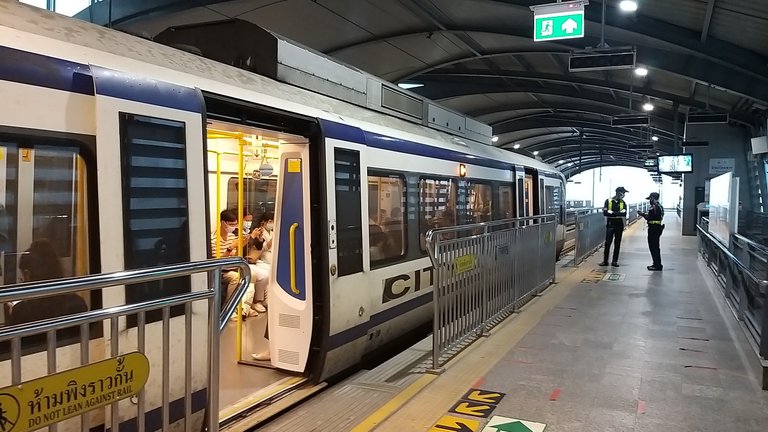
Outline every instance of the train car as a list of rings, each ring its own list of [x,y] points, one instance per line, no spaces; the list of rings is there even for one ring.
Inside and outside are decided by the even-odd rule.
[[[253,231],[264,214],[274,212],[270,261],[258,263],[268,274],[264,310],[231,320],[221,337],[221,412],[212,414],[224,421],[309,383],[317,383],[357,365],[365,355],[431,321],[432,268],[425,249],[425,234],[430,228],[541,214],[557,213],[560,241],[564,233],[564,178],[556,169],[539,161],[379,113],[146,40],[12,2],[0,3],[0,190],[3,287],[29,279],[18,264],[32,244],[48,246],[61,269],[59,276],[78,276],[208,259],[217,255],[216,238],[222,236],[221,210],[237,209],[240,230],[247,213],[254,217]],[[192,278],[181,284],[110,288],[82,295],[79,306],[55,312],[61,314],[133,303],[174,293],[207,289],[205,278]],[[151,370],[145,392],[148,415],[159,416],[162,397],[159,379],[162,351],[184,352],[184,341],[173,338],[172,346],[160,346],[159,328],[148,325],[146,338]],[[128,424],[137,414],[134,400],[121,400],[118,420],[101,411],[62,423],[60,431]],[[107,325],[91,333],[90,359],[108,358],[112,339],[119,338],[121,347],[136,346],[133,324],[121,321],[117,334]],[[44,343],[32,343],[24,350],[23,379],[48,375]],[[80,348],[59,341],[57,371],[78,365]],[[195,397],[205,394],[206,367],[203,355],[193,363]],[[171,369],[170,400],[178,400],[184,393],[181,367]],[[205,340],[207,320],[203,312],[194,316],[195,345]],[[0,388],[11,383],[8,353],[0,355]],[[2,325],[24,320],[6,306]],[[170,423],[178,422],[184,412],[172,403]]]

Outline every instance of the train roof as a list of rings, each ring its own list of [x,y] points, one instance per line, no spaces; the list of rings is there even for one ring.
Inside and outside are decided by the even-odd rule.
[[[464,138],[458,137],[316,93],[148,40],[16,2],[0,2],[0,38],[6,46],[50,56],[108,68],[203,90],[237,99],[248,100],[299,114],[333,121],[358,127],[366,131],[517,165],[524,165],[562,176],[557,169],[538,160]],[[13,29],[30,34],[23,37],[6,29]]]

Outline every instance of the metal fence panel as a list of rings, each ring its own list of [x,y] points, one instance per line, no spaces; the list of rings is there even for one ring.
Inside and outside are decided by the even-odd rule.
[[[28,323],[15,324],[0,328],[0,342],[10,344],[11,384],[17,386],[22,383],[22,357],[28,360],[38,355],[22,352],[22,338],[44,337],[47,372],[31,378],[40,378],[81,366],[92,365],[103,360],[104,351],[97,350],[101,355],[92,355],[91,325],[105,323],[105,340],[111,358],[122,358],[125,353],[137,351],[162,369],[159,375],[149,375],[161,381],[160,410],[162,414],[162,431],[170,430],[170,386],[172,379],[170,372],[183,361],[184,427],[186,431],[192,430],[193,415],[192,406],[193,380],[201,378],[193,373],[193,341],[204,344],[207,355],[207,376],[203,382],[206,387],[206,429],[211,432],[218,431],[219,349],[219,336],[250,283],[250,268],[241,257],[180,264],[16,285],[0,290],[0,304],[27,299],[125,286],[126,291],[141,283],[194,275],[207,276],[207,289],[189,292],[141,302],[90,310],[83,313],[44,319]],[[150,401],[146,389],[142,389],[136,394],[136,405],[115,401],[104,407],[110,415],[100,415],[101,421],[112,430],[119,429],[118,425],[122,420],[135,418],[137,430],[145,431],[145,417]],[[221,300],[221,272],[225,269],[238,268],[242,276],[238,287],[222,309]],[[153,352],[147,347],[147,314],[156,311],[163,316],[159,322],[150,325],[154,333],[160,325],[161,353]],[[57,332],[73,328],[79,330],[79,339],[65,349],[57,345]],[[171,330],[183,332],[184,345],[183,358],[175,355],[171,363]],[[81,432],[99,424],[91,424],[92,410],[86,410],[79,415]],[[205,313],[201,328],[192,327],[193,316]],[[125,319],[130,316],[136,316],[136,330],[126,328]],[[171,307],[184,307],[182,316],[171,318]],[[135,331],[136,338],[123,338],[124,334]],[[47,427],[51,431],[56,431],[59,420]],[[128,415],[121,415],[121,408],[129,410]],[[75,399],[78,394],[72,393],[67,396]],[[205,334],[192,335],[197,330]]]
[[[556,225],[555,215],[545,215],[431,230],[427,235],[427,247],[435,270],[433,338],[433,369],[438,370],[445,361],[503,319],[530,296],[539,292],[555,279]]]

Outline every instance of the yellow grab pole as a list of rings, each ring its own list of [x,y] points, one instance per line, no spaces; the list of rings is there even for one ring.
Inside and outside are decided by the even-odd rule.
[[[243,220],[244,188],[244,163],[243,146],[248,143],[239,135],[238,140],[238,199],[238,237],[236,238],[237,246],[238,256],[243,256],[243,249],[241,239],[243,235]],[[237,361],[242,360],[242,302],[238,302],[237,313],[237,338],[236,351]]]
[[[220,259],[221,255],[220,248],[218,244],[220,241],[221,231],[221,220],[220,216],[221,212],[221,153],[216,152],[216,219],[215,235],[216,240],[215,247],[215,257]]]

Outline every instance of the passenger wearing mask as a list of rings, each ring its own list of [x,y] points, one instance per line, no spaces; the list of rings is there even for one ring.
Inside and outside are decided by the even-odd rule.
[[[238,219],[236,211],[227,209],[220,213],[220,224],[218,236],[215,230],[211,235],[211,250],[212,256],[221,258],[237,256],[238,250],[237,237],[234,233],[238,226]],[[222,274],[222,281],[227,285],[224,301],[232,295],[238,284],[240,279],[238,270],[232,269],[225,269]]]
[[[250,265],[255,291],[255,302],[253,308],[259,312],[265,312],[267,308],[268,287],[271,273],[272,253],[272,247],[274,232],[274,213],[270,212],[266,212],[259,217],[258,223],[259,227],[253,230],[251,244],[262,252],[255,264]],[[263,352],[252,354],[253,359],[259,361],[266,361],[270,360],[270,354],[268,349]],[[264,336],[267,340],[269,339],[267,322]]]

